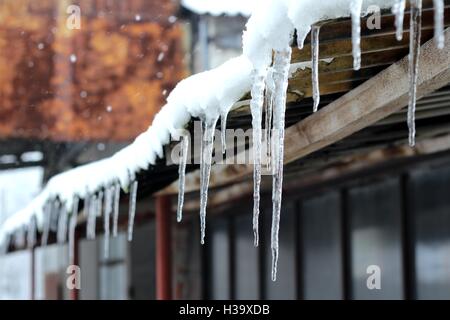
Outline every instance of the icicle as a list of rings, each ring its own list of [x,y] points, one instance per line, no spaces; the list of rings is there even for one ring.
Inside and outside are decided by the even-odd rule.
[[[271,167],[271,140],[272,132],[271,128],[272,124],[273,104],[273,94],[275,86],[273,79],[273,69],[274,68],[270,67],[267,74],[266,79],[266,87],[265,104],[266,108],[265,113],[265,136],[267,155],[267,169],[269,170]]]
[[[94,194],[93,196],[87,195],[85,199],[83,212],[86,218],[86,237],[87,239],[91,239],[91,232],[92,226],[91,228],[92,220],[92,204],[94,201]]]
[[[87,234],[88,236],[87,238],[91,240],[95,239],[96,235],[96,222],[98,206],[98,198],[95,194],[90,200],[89,202],[90,206],[88,214]]]
[[[96,226],[97,218],[100,217],[101,217],[103,200],[103,191],[99,192],[99,193],[98,197],[95,202],[94,212],[93,223],[93,230],[92,230],[94,240],[96,237]]]
[[[182,221],[182,212],[184,203],[185,183],[185,174],[188,155],[189,145],[189,137],[186,133],[181,136],[181,141],[179,171],[179,191],[178,196],[177,217],[177,221],[180,222]],[[222,126],[222,130],[224,130],[223,128]]]
[[[319,42],[320,26],[314,25],[311,32],[311,46],[312,68],[312,81],[313,97],[314,103],[313,108],[313,112],[317,112],[320,101],[319,73]]]
[[[354,70],[359,70],[361,66],[361,20],[362,0],[352,0],[350,4],[350,8],[352,21],[352,42],[353,62]]]
[[[121,186],[120,188],[120,183],[116,183],[114,190],[114,199],[113,218],[113,237],[117,237],[118,231],[118,224],[119,212],[120,196]]]
[[[265,80],[266,74],[254,70],[253,76],[253,83],[251,93],[252,98],[250,104],[252,117],[253,139],[253,154],[254,168],[253,173],[254,183],[253,198],[254,196],[253,219],[254,245],[258,247],[259,241],[259,213],[260,195],[261,173],[261,166],[262,146],[261,148],[262,140],[262,111],[264,100]]]
[[[68,216],[67,215],[67,211],[64,204],[61,207],[59,215],[58,225],[57,236],[57,242],[60,244],[64,243],[67,237],[67,220]]]
[[[307,36],[310,31],[310,27],[302,29],[297,29],[297,41],[298,49],[301,50],[302,50],[304,46],[304,42]]]
[[[286,98],[288,82],[288,77],[292,50],[288,46],[284,51],[275,51],[274,62],[274,79],[275,85],[273,119],[273,124],[274,134],[272,146],[273,164],[274,171],[272,193],[273,208],[272,219],[271,238],[272,260],[272,280],[276,281],[279,249],[278,239],[282,196],[283,169],[284,151],[285,120]]]
[[[14,244],[15,248],[23,248],[25,245],[25,228],[23,227],[15,231],[14,238]]]
[[[134,223],[136,208],[136,200],[138,184],[137,180],[135,180],[131,185],[129,203],[129,211],[128,232],[128,241],[132,241],[133,237],[133,231]]]
[[[48,200],[44,206],[44,222],[42,235],[41,240],[41,244],[42,246],[46,246],[48,242],[48,238],[50,230],[50,224],[51,216],[50,218],[51,210],[51,205],[49,201]]]
[[[110,187],[108,188],[107,188],[105,193],[104,214],[104,258],[108,258],[109,256],[109,249],[110,227],[110,217],[112,209],[112,198],[114,190],[114,189]]]
[[[74,265],[75,249],[75,234],[77,222],[78,211],[79,201],[78,197],[74,197],[73,202],[69,225],[69,261],[70,265]]]
[[[226,152],[227,147],[226,142],[226,133],[227,121],[228,113],[225,113],[221,115],[221,138],[222,154],[225,154]]]
[[[90,203],[91,197],[89,194],[87,194],[84,201],[85,201],[84,204],[84,208],[83,213],[86,218],[90,217],[89,216]]]
[[[215,119],[211,121],[202,121],[202,133],[201,154],[200,169],[201,173],[200,182],[201,186],[200,199],[200,212],[201,234],[201,244],[205,244],[204,243],[206,228],[206,212],[208,192],[210,174],[211,170],[212,155],[214,144],[214,135],[217,122],[218,119]]]
[[[397,0],[395,4],[394,4],[392,8],[392,12],[395,16],[396,36],[397,41],[401,41],[403,37],[403,33],[404,15],[405,10],[406,0]]]
[[[416,130],[415,127],[415,116],[417,87],[418,67],[420,52],[421,27],[422,21],[422,0],[410,0],[411,7],[410,32],[410,42],[409,65],[409,97],[408,112],[409,142],[410,146],[415,146],[415,141]]]
[[[56,199],[52,201],[50,208],[50,231],[52,231],[56,233],[58,229],[58,219],[59,215],[60,205],[59,201]]]
[[[36,242],[36,220],[35,216],[32,216],[28,225],[27,234],[27,244],[29,249],[31,249],[35,246]]]
[[[434,6],[434,32],[436,44],[439,49],[443,49],[444,47],[444,1],[442,0],[433,0]]]

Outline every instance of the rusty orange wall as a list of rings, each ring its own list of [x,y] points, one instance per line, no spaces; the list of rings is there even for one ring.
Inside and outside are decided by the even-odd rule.
[[[168,93],[186,74],[182,44],[183,32],[180,25],[167,22],[177,9],[176,3],[168,0],[81,0],[77,1],[57,0],[0,0],[0,139],[13,137],[24,138],[50,139],[63,141],[86,140],[100,140],[123,141],[131,140],[148,127],[154,115],[164,103],[165,89]],[[82,17],[81,30],[70,30],[66,28],[66,6],[75,3],[80,4]],[[73,54],[78,58],[73,64],[69,57]],[[141,21],[135,21],[135,14],[141,15]],[[159,62],[157,57],[163,55],[163,59]]]

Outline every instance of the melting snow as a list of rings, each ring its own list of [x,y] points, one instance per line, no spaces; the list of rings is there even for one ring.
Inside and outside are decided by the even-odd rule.
[[[273,175],[273,209],[271,239],[272,255],[272,279],[276,279],[277,273],[279,224],[281,217],[286,94],[289,78],[299,68],[312,67],[315,110],[320,98],[318,79],[318,65],[319,61],[318,42],[319,28],[313,27],[312,61],[291,65],[291,47],[295,29],[299,48],[303,47],[304,40],[314,25],[320,21],[345,17],[352,17],[352,37],[354,64],[356,70],[361,67],[361,17],[370,5],[377,5],[381,8],[393,8],[396,17],[397,35],[399,40],[403,32],[404,1],[394,0],[339,0],[327,1],[305,0],[264,0],[258,2],[243,35],[243,55],[230,60],[219,67],[190,77],[180,82],[167,98],[167,103],[157,115],[148,130],[136,138],[133,144],[116,153],[113,157],[73,169],[52,178],[39,196],[27,207],[5,222],[0,229],[0,242],[3,246],[8,236],[19,230],[23,232],[27,226],[32,229],[29,219],[36,218],[37,229],[43,230],[42,244],[46,244],[50,227],[50,217],[58,199],[62,206],[57,213],[61,216],[59,231],[61,242],[64,236],[68,210],[75,206],[74,199],[85,199],[88,224],[88,237],[95,238],[95,219],[101,215],[103,192],[107,187],[104,224],[105,232],[109,236],[109,215],[113,213],[113,235],[117,236],[117,228],[120,188],[126,189],[131,183],[128,236],[131,240],[132,235],[137,187],[136,173],[155,163],[156,159],[163,157],[163,147],[186,126],[192,117],[200,117],[202,124],[200,215],[201,231],[201,243],[205,240],[207,196],[211,168],[214,133],[219,117],[225,130],[227,114],[241,97],[251,90],[251,108],[253,121],[255,162],[254,179],[254,201],[253,220],[256,244],[258,244],[259,186],[261,176],[262,112],[265,102],[267,134],[264,141],[270,148],[270,162]],[[414,117],[416,99],[417,69],[420,51],[421,0],[412,0],[410,51],[410,98],[408,111],[409,139],[413,146],[415,134]],[[253,1],[240,1],[182,0],[183,5],[199,13],[222,14],[250,14]],[[443,1],[435,0],[435,32],[437,47],[443,47]],[[180,168],[180,192],[177,217],[181,221],[183,201],[185,165],[188,141],[183,138]],[[68,241],[73,243],[73,222],[76,215],[71,211]],[[86,98],[88,93],[81,91],[80,96]]]

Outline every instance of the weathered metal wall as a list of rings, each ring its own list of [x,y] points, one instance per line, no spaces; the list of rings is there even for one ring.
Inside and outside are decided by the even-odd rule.
[[[47,139],[67,141],[86,140],[105,140],[124,141],[132,139],[149,126],[154,115],[164,103],[164,97],[185,74],[184,53],[182,46],[183,30],[173,17],[177,9],[177,3],[166,0],[81,0],[77,1],[57,0],[0,0],[0,140],[13,137]],[[70,4],[78,4],[81,9],[81,29],[70,30],[65,26],[69,15],[65,12]]]

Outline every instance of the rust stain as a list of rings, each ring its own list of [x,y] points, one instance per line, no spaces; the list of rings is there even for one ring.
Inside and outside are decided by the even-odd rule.
[[[16,0],[0,2],[0,138],[34,138],[64,141],[93,140],[127,141],[132,139],[149,126],[155,114],[165,102],[165,93],[170,91],[186,74],[182,44],[183,30],[179,24],[167,22],[177,9],[173,2],[161,0],[144,1],[140,0],[122,1],[78,0],[74,2],[82,7],[82,30],[68,30],[65,26],[67,15],[65,11],[66,1],[52,0],[35,1],[31,0]],[[141,16],[138,22],[135,18],[136,14]],[[76,56],[76,62],[70,60]]]

